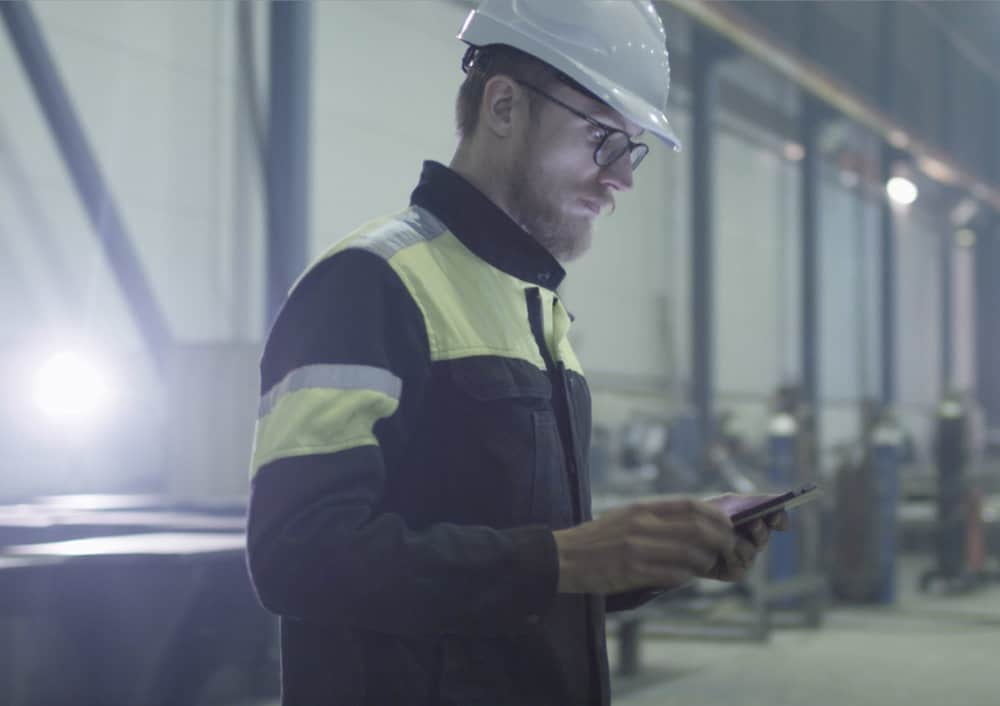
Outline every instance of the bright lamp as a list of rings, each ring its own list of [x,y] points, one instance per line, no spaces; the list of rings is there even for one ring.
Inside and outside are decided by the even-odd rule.
[[[92,418],[101,414],[106,410],[111,397],[111,392],[107,377],[99,366],[82,355],[72,351],[63,351],[48,357],[37,371],[34,381],[34,397],[36,405],[45,415],[54,420]]]

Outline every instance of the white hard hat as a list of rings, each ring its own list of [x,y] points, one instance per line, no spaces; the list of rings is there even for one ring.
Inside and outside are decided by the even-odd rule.
[[[681,148],[664,112],[669,89],[669,63],[662,20],[649,0],[484,0],[479,8],[469,13],[457,37],[475,48],[499,43],[516,48],[548,64],[578,83],[633,122],[656,135],[675,149]]]

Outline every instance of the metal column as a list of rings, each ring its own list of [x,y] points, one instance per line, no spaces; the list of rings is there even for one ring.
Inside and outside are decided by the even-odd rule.
[[[267,323],[273,321],[289,289],[307,264],[308,250],[310,116],[311,54],[311,4],[307,2],[275,2],[271,3],[270,54],[270,103],[267,154],[267,211],[268,233],[267,258]]]
[[[717,67],[722,52],[719,41],[702,26],[694,26],[693,31],[691,59],[692,123],[691,157],[692,291],[692,402],[696,412],[701,446],[705,448],[713,434],[714,382],[714,321],[713,298],[714,276],[714,187],[715,146],[713,119],[717,104]]]
[[[954,370],[954,299],[953,295],[954,267],[954,237],[950,227],[946,225],[942,232],[940,247],[940,259],[941,303],[940,322],[941,330],[939,335],[941,348],[940,371],[940,389],[942,394],[946,394],[952,387]]]
[[[795,481],[799,483],[817,478],[819,474],[819,450],[821,446],[820,403],[821,399],[820,378],[820,330],[821,318],[819,294],[820,250],[820,200],[822,155],[820,149],[820,138],[830,116],[829,111],[816,99],[809,95],[802,95],[800,136],[803,142],[801,213],[802,247],[801,259],[802,321],[802,400],[806,405],[807,412],[800,421],[797,438],[797,459],[800,464]],[[804,512],[794,519],[799,531],[796,540],[775,537],[797,552],[800,565],[799,583],[804,586],[802,600],[806,624],[817,628],[821,622],[827,588],[821,570],[821,520],[818,509],[803,508]],[[770,444],[773,450],[778,441],[772,433]],[[772,454],[772,474],[777,458]],[[776,567],[772,557],[769,568],[773,571]]]
[[[895,230],[893,213],[888,197],[883,192],[880,202],[881,266],[881,394],[883,405],[890,405],[895,401],[896,319],[895,295],[896,275]],[[879,7],[879,71],[879,85],[884,111],[893,116],[895,112],[894,81],[893,71],[895,51],[893,24],[893,3],[881,3]],[[889,144],[882,143],[880,151],[880,182],[884,186],[892,175],[892,167],[896,152]]]
[[[0,11],[22,64],[88,216],[125,298],[131,316],[160,376],[165,372],[165,358],[172,342],[168,324],[157,303],[113,198],[80,124],[73,106],[28,3],[24,2],[0,2]]]
[[[887,197],[883,193],[880,209],[881,258],[880,263],[881,317],[881,401],[886,405],[891,405],[895,400],[896,393],[895,378],[895,354],[896,344],[895,327],[896,323],[895,292],[896,261],[894,220],[891,206]],[[894,151],[885,144],[881,149],[881,177],[883,185],[890,178]]]
[[[819,138],[824,122],[824,112],[820,102],[808,95],[803,95],[801,109],[801,137],[804,149],[804,156],[801,162],[802,185],[801,212],[802,249],[801,254],[802,326],[802,384],[803,400],[813,412],[814,419],[818,412],[819,392],[819,301],[818,261],[820,169],[821,161]]]
[[[976,352],[976,374],[978,397],[985,410],[988,424],[992,426],[1000,425],[1000,374],[996,362],[1000,357],[1000,326],[997,322],[996,312],[1000,309],[1000,283],[996,275],[1000,268],[1000,219],[994,215],[977,239],[975,247]]]
[[[994,210],[986,216],[975,245],[976,353],[976,380],[979,399],[985,410],[988,424],[992,426],[1000,426],[1000,368],[996,365],[1000,355],[1000,326],[996,313],[1000,308],[1000,278],[996,277],[1000,269],[1000,213]],[[990,147],[993,182],[1000,181],[1000,135],[994,130]],[[992,95],[991,124],[1000,125],[1000,90],[995,86]]]
[[[940,323],[941,329],[939,338],[941,348],[940,371],[940,391],[943,396],[951,390],[955,372],[954,353],[954,301],[953,296],[954,260],[954,241],[951,224],[947,223],[942,230],[942,239],[940,253],[941,310]],[[954,78],[953,59],[950,42],[946,34],[941,33],[939,47],[941,100],[939,109],[938,142],[944,148],[953,151],[954,140],[955,90],[956,82]]]
[[[976,304],[976,347],[977,365],[976,378],[980,399],[985,409],[988,423],[994,426],[1000,425],[1000,370],[996,364],[1000,351],[1000,325],[997,321],[996,313],[1000,308],[1000,280],[995,276],[1000,269],[1000,213],[995,210],[987,218],[976,246],[975,268]],[[994,182],[1000,181],[1000,135],[995,129],[992,133],[992,174]],[[1000,124],[1000,88],[995,85],[992,95],[991,124]]]

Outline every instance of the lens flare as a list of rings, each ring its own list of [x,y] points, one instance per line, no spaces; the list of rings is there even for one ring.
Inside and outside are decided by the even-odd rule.
[[[37,372],[34,381],[34,396],[36,405],[49,419],[60,420],[95,417],[104,411],[110,401],[111,393],[106,376],[99,367],[82,355],[71,351],[63,351],[53,355],[44,362]]]

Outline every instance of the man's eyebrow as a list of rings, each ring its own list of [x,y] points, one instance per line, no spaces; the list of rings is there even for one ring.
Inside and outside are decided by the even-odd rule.
[[[594,102],[594,107],[588,112],[591,117],[600,122],[610,127],[624,131],[624,123],[613,114],[608,107],[600,103]]]
[[[610,127],[612,127],[628,134],[625,123],[614,114],[611,109],[602,103],[595,102],[595,108],[590,114],[596,120]],[[645,130],[641,128],[635,135],[629,135],[630,139],[634,140],[640,137],[644,134]]]
[[[598,118],[599,121],[624,133],[633,141],[641,137],[645,133],[645,129],[641,128],[633,135],[630,135],[624,123],[616,119],[612,116],[602,115]]]

